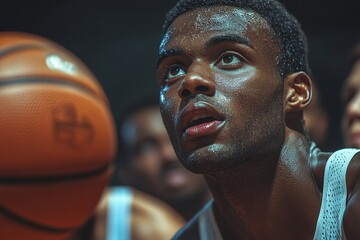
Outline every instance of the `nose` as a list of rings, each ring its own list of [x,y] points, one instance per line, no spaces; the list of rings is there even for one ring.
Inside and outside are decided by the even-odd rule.
[[[188,97],[197,95],[198,94],[204,94],[210,96],[214,95],[215,93],[215,84],[213,80],[212,82],[210,71],[210,69],[202,64],[193,64],[188,68],[188,72],[187,73],[184,77],[178,90],[178,93],[179,97],[183,99]]]
[[[162,157],[165,162],[177,162],[178,160],[176,154],[170,140],[170,138],[162,143],[161,149],[161,153]]]

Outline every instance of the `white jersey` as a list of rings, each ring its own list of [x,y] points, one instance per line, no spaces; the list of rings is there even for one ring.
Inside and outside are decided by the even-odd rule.
[[[338,240],[342,239],[342,223],[343,217],[346,207],[347,192],[346,181],[346,171],[351,160],[360,150],[356,149],[343,149],[333,153],[327,161],[325,170],[324,179],[323,193],[321,207],[314,236],[314,240]],[[199,234],[201,240],[222,240],[222,237],[213,214],[212,206],[213,202],[211,202],[200,212],[199,223]]]
[[[342,239],[342,228],[343,216],[346,209],[347,192],[346,179],[346,172],[349,164],[354,155],[360,151],[357,149],[343,149],[333,153],[330,157],[326,164],[324,179],[323,193],[321,207],[317,223],[316,230],[314,237],[314,240],[338,240]]]

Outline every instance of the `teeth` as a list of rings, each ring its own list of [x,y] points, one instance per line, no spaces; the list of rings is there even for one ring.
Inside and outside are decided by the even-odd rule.
[[[209,115],[203,114],[205,115],[197,115],[193,117],[189,123],[190,124],[186,127],[190,127],[204,123],[214,121],[212,120],[216,120],[215,118]]]

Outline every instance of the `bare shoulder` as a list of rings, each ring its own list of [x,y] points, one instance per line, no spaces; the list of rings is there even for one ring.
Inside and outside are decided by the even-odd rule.
[[[360,177],[359,179],[360,163],[360,153],[359,153],[355,155],[351,161],[347,170],[346,181],[347,181],[349,197],[353,194],[354,190],[357,190],[359,187],[359,183]]]
[[[185,223],[182,217],[174,210],[169,206],[156,198],[134,189],[129,189],[132,195],[130,204],[131,208],[131,212],[128,217],[132,239],[139,239],[143,240],[152,239],[167,240],[171,238]],[[95,238],[100,240],[105,239],[108,229],[108,222],[109,199],[112,191],[109,187],[104,193],[95,213],[95,224],[94,228]],[[122,202],[117,200],[116,204],[125,204]],[[125,213],[117,213],[121,215]]]
[[[314,178],[319,190],[320,190],[321,193],[323,189],[324,177],[325,169],[327,161],[331,155],[333,153],[327,152],[322,152],[317,149],[311,151],[310,164],[311,168]]]
[[[164,228],[166,225],[166,229],[169,230],[171,236],[181,227],[185,224],[184,219],[173,209],[168,205],[158,199],[137,190],[133,189],[132,213],[133,223],[135,225],[144,222],[149,225],[153,225],[152,227],[157,229],[161,232],[164,232]],[[138,221],[134,221],[136,217]]]
[[[346,239],[360,239],[360,229],[357,223],[360,223],[360,177],[359,173],[360,169],[360,155],[358,152],[351,161],[348,168],[346,178],[347,182],[348,194],[347,205],[343,220],[343,224],[344,232]]]
[[[139,191],[133,189],[132,212],[131,219],[132,233],[132,239],[147,240],[156,239],[163,240],[167,240],[171,238],[185,223],[182,217],[174,210],[169,206],[163,202],[149,195]]]
[[[347,239],[360,239],[360,229],[356,223],[360,222],[360,162],[360,155],[359,153],[354,156],[350,162],[346,173],[347,195],[347,203],[345,213],[343,219],[343,223],[344,233]],[[325,167],[328,160],[332,153],[325,153],[319,151],[311,157],[310,161],[312,170],[320,191],[322,192],[323,188]]]
[[[315,152],[311,155],[310,162],[311,167],[315,180],[319,187],[319,189],[322,193],[324,178],[324,176],[326,164],[328,160],[333,153],[331,152],[327,152],[313,151]],[[360,154],[356,154],[351,161],[349,165],[347,170],[346,179],[348,195],[351,195],[352,191],[353,191],[356,184],[359,179],[358,174],[359,176],[360,166]]]

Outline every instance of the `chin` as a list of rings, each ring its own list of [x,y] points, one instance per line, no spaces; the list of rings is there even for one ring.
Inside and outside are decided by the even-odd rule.
[[[186,155],[182,155],[180,159],[185,168],[194,173],[203,174],[211,174],[225,169],[234,165],[234,163],[229,153],[233,152],[219,144],[211,144],[213,145],[206,146],[195,150]]]

